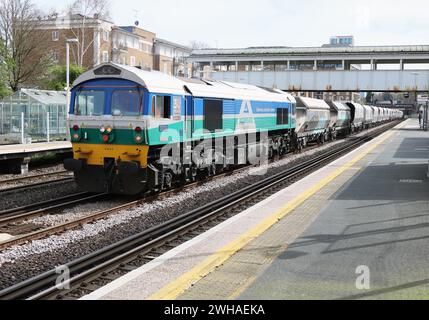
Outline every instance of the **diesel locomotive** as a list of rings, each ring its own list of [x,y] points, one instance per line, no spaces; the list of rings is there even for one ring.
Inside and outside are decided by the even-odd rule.
[[[68,120],[74,157],[64,161],[65,169],[73,171],[77,183],[82,189],[90,192],[134,195],[146,192],[166,189],[217,173],[230,167],[247,163],[253,155],[265,154],[270,158],[303,148],[310,142],[322,143],[378,124],[402,117],[402,111],[366,106],[351,102],[326,102],[322,100],[300,97],[296,98],[283,91],[244,84],[191,78],[177,78],[155,71],[146,71],[138,68],[112,63],[105,63],[84,73],[73,83]],[[196,150],[205,155],[195,160]]]

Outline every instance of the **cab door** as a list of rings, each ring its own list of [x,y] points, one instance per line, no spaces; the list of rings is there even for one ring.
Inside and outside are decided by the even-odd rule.
[[[184,130],[184,134],[185,140],[188,140],[192,139],[192,135],[194,130],[194,104],[193,97],[191,96],[186,96],[185,99],[185,111]]]

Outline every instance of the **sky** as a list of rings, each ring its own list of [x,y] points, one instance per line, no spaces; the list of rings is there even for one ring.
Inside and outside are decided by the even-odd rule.
[[[262,0],[110,0],[112,21],[118,25],[133,25],[136,19],[142,28],[156,33],[157,37],[182,44],[187,45],[193,40],[205,42],[211,47],[224,48],[240,48],[254,46],[298,46],[302,47],[319,46],[329,42],[329,37],[336,35],[355,35],[355,45],[410,45],[429,44],[429,0],[409,0],[405,1],[391,0]],[[73,1],[69,0],[32,0],[41,10],[48,11],[53,8],[60,11]]]

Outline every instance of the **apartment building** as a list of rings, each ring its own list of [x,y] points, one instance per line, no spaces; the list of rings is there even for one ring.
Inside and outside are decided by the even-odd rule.
[[[111,61],[132,66],[138,66],[144,69],[153,69],[154,61],[153,48],[156,34],[142,29],[135,26],[123,26],[121,27],[114,27],[112,31],[112,54]]]
[[[155,33],[143,29],[136,26],[117,26],[112,22],[95,17],[88,17],[76,15],[61,17],[54,16],[48,19],[40,21],[38,29],[44,32],[48,32],[48,49],[54,62],[64,65],[66,60],[66,39],[78,38],[79,42],[70,44],[70,56],[71,62],[89,69],[101,63],[111,61],[148,70],[156,70],[173,75],[191,75],[191,68],[186,62],[186,58],[191,54],[191,48],[162,39],[157,39]]]
[[[156,38],[154,45],[154,69],[170,75],[186,76],[190,76],[192,72],[192,65],[187,63],[187,57],[190,56],[192,49],[188,47],[178,44],[162,39]]]
[[[70,59],[72,63],[82,66],[86,68],[90,68],[104,61],[109,61],[109,55],[112,50],[111,41],[111,34],[114,27],[114,23],[98,18],[97,16],[91,17],[87,17],[77,14],[75,15],[60,17],[52,17],[48,19],[40,21],[38,29],[42,32],[47,32],[48,49],[53,61],[59,64],[65,64],[66,58],[66,52],[65,48],[67,39],[79,39],[79,44],[71,44],[70,49]]]

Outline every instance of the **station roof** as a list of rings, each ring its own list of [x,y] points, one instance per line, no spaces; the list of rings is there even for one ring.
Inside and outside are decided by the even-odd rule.
[[[216,56],[228,56],[251,55],[301,55],[324,54],[370,54],[385,53],[389,54],[396,53],[414,53],[418,54],[425,53],[429,53],[429,45],[408,45],[406,46],[362,46],[340,47],[254,47],[246,48],[224,49],[201,49],[193,51],[191,57]]]

